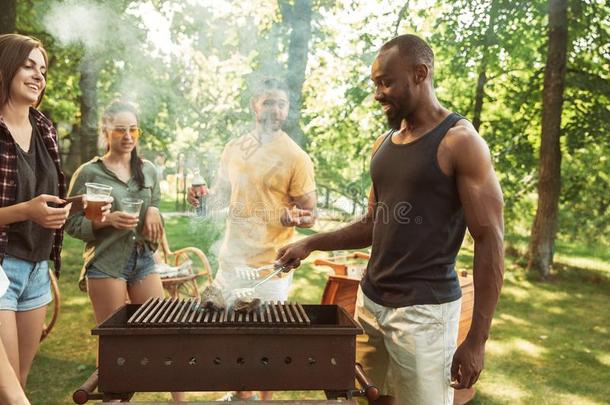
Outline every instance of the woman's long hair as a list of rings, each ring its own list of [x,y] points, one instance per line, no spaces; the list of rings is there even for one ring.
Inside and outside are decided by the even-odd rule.
[[[136,108],[130,103],[119,101],[114,101],[105,109],[102,116],[101,135],[101,139],[104,139],[104,130],[114,119],[116,115],[122,112],[128,112],[133,114],[138,122],[139,124],[139,117]],[[130,164],[131,174],[141,190],[144,186],[145,180],[143,170],[143,160],[138,156],[136,147],[135,146],[131,153]],[[106,151],[109,151],[109,145],[106,143]]]
[[[0,106],[6,105],[10,98],[10,90],[12,81],[18,71],[26,62],[30,54],[33,49],[39,49],[43,56],[46,65],[48,66],[48,56],[42,44],[39,40],[26,36],[18,34],[4,34],[0,36]],[[44,87],[37,101],[33,106],[37,107],[41,102],[45,92],[46,86]],[[46,71],[43,75],[46,80]]]

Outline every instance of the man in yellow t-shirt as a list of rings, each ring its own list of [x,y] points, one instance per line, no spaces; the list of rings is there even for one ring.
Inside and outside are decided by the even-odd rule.
[[[254,93],[251,105],[255,120],[255,127],[251,132],[230,141],[223,151],[215,187],[211,191],[212,205],[224,207],[228,204],[229,210],[225,235],[219,255],[219,270],[213,283],[222,290],[229,303],[235,298],[232,293],[234,289],[252,286],[252,281],[238,277],[236,270],[243,267],[253,268],[273,264],[279,248],[290,241],[294,234],[294,227],[311,227],[314,223],[314,211],[316,200],[313,165],[309,157],[281,128],[288,115],[288,90],[282,82],[274,79],[266,79]],[[256,290],[256,296],[262,300],[286,301],[292,276],[292,273],[271,280]],[[189,203],[199,205],[192,188],[189,192]]]
[[[238,277],[237,270],[244,267],[253,268],[273,264],[279,248],[290,241],[294,234],[294,226],[306,228],[313,226],[315,220],[314,213],[316,198],[313,165],[309,157],[281,128],[287,117],[289,108],[288,89],[282,82],[274,79],[265,79],[254,93],[251,103],[256,125],[251,132],[229,142],[223,151],[215,186],[210,191],[212,209],[229,206],[229,210],[223,243],[219,255],[219,268],[213,284],[220,289],[229,304],[235,300],[233,292],[236,288],[251,287],[252,281]],[[264,301],[286,301],[293,272],[287,274],[283,273],[256,289],[256,297]],[[221,400],[250,400],[255,398],[252,392],[227,393]],[[193,206],[199,205],[195,189],[190,188],[188,199]],[[263,399],[271,399],[272,392],[261,392]]]

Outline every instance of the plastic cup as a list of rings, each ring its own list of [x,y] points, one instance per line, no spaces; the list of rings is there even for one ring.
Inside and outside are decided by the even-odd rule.
[[[143,199],[127,198],[123,198],[121,201],[121,210],[126,213],[137,217],[139,216],[143,202]]]
[[[98,221],[102,219],[102,208],[110,202],[110,195],[113,187],[97,183],[85,183],[86,189],[86,200],[87,202],[85,210],[85,217],[90,220],[94,220]]]

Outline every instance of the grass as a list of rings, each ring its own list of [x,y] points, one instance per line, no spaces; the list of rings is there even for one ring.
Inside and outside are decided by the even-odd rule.
[[[605,403],[610,393],[607,383],[610,379],[610,329],[608,325],[608,301],[610,284],[607,280],[601,283],[587,283],[577,277],[556,277],[551,283],[530,282],[519,269],[514,266],[507,273],[502,295],[493,324],[492,336],[487,345],[487,365],[480,384],[476,403],[569,404],[588,404]]]
[[[511,256],[507,257],[505,283],[492,328],[492,335],[487,345],[486,367],[479,382],[473,404],[603,404],[610,398],[610,333],[610,257],[608,250],[571,243],[559,243],[556,256],[557,263],[550,281],[542,283],[524,274],[522,256],[527,239],[510,237]],[[28,384],[27,393],[33,404],[70,404],[72,392],[94,371],[96,340],[90,334],[94,321],[88,297],[78,290],[77,283],[81,262],[82,243],[67,237],[63,254],[63,269],[60,285],[62,296],[61,314],[55,329],[43,343],[34,363]],[[210,254],[212,260],[219,246],[217,242],[222,230],[222,225],[173,217],[167,219],[167,231],[172,249],[196,245]],[[326,276],[326,269],[314,267],[309,261],[296,273],[291,292],[291,298],[306,303],[319,303]],[[458,257],[460,269],[470,269],[472,261],[472,246],[467,242]],[[277,399],[324,398],[321,392],[296,393],[290,392],[276,394]],[[134,396],[134,401],[169,400],[169,393],[141,393]],[[220,393],[190,393],[188,400],[211,400],[219,397]]]

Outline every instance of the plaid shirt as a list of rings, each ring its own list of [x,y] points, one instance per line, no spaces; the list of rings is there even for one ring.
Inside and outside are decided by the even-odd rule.
[[[17,185],[18,181],[17,164],[17,156],[16,145],[13,138],[1,117],[0,118],[0,207],[5,207],[15,204]],[[48,150],[50,155],[54,162],[58,175],[58,183],[59,197],[64,199],[66,194],[65,177],[60,167],[60,158],[56,131],[51,122],[41,113],[34,108],[30,108],[30,113],[34,118],[38,129]],[[60,256],[63,239],[63,228],[55,231],[55,235],[50,257],[54,263],[56,276],[59,277],[60,265]],[[5,253],[8,241],[8,231],[9,225],[0,225],[0,261],[4,258]]]

